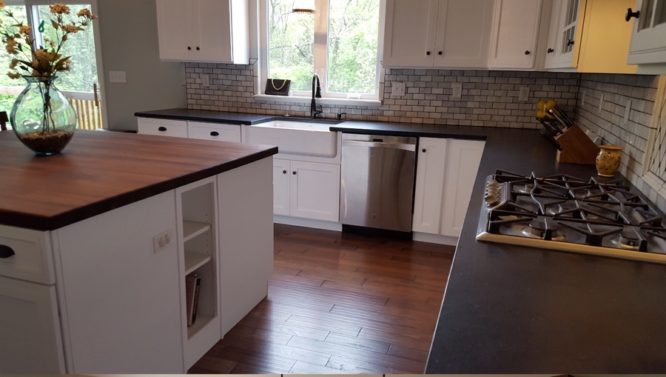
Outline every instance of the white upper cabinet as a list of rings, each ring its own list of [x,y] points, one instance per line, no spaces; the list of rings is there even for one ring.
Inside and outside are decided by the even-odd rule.
[[[387,6],[383,64],[386,67],[446,67],[477,68],[486,67],[488,37],[492,2],[485,0],[425,0],[421,1],[405,0],[387,0]]]
[[[503,68],[530,69],[535,68],[535,58],[537,51],[542,2],[541,0],[496,0],[493,15],[489,57],[488,62],[490,68]]]
[[[205,62],[216,62],[240,64],[247,64],[249,60],[249,47],[248,4],[247,0],[156,0],[160,58],[164,60]]]
[[[637,0],[637,8],[641,12],[637,15],[628,13],[626,17],[639,17],[634,26],[628,62],[632,64],[666,63],[666,0]]]
[[[580,44],[576,42],[581,40],[580,35],[580,21],[584,13],[586,2],[585,0],[553,0],[551,16],[551,22],[545,64],[545,68],[550,69],[577,68]]]

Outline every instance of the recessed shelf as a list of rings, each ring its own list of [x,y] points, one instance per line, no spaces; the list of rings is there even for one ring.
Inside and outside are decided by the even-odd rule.
[[[183,242],[186,242],[208,231],[211,227],[209,223],[205,223],[190,221],[183,221]]]
[[[211,260],[211,256],[206,254],[189,251],[185,251],[185,275],[188,275],[207,263]]]
[[[187,328],[188,338],[192,338],[195,335],[209,323],[213,320],[213,316],[202,315],[198,315],[192,326]]]

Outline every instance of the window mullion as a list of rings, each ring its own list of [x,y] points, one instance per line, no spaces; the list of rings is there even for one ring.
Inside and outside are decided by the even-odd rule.
[[[326,96],[328,85],[327,87],[328,76],[327,63],[328,27],[328,20],[329,0],[316,0],[315,26],[314,47],[314,70],[320,77],[323,95]]]

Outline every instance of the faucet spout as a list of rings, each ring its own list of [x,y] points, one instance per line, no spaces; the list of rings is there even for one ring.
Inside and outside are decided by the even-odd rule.
[[[311,118],[317,118],[323,112],[321,106],[317,107],[316,98],[321,98],[321,89],[319,76],[315,73],[312,79],[312,94],[310,114]]]

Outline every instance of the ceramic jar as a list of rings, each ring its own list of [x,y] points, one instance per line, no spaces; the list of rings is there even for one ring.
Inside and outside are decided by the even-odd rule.
[[[598,175],[602,177],[613,177],[619,168],[623,149],[621,146],[613,145],[600,145],[600,151],[596,158],[596,167]]]

